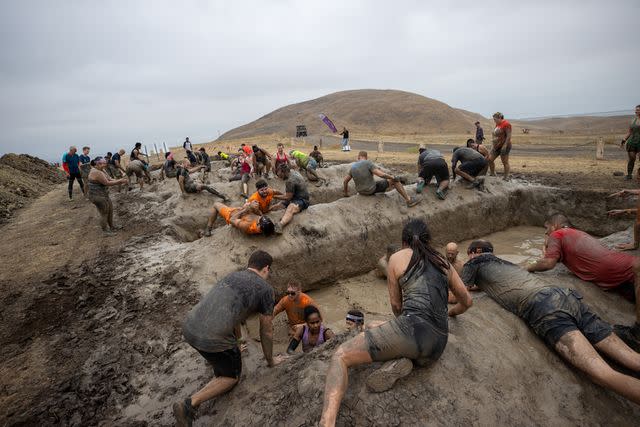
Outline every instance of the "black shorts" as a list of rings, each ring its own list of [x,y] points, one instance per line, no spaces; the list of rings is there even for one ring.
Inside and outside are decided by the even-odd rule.
[[[419,175],[424,181],[428,185],[434,175],[438,184],[439,184],[443,181],[449,180],[449,170],[447,164],[444,159],[430,159],[425,161],[422,165]]]
[[[210,353],[196,349],[207,361],[207,362],[213,366],[215,377],[239,378],[242,371],[242,365],[241,352],[238,347],[236,347],[220,352]]]
[[[469,161],[463,163],[458,167],[461,171],[468,174],[473,177],[477,177],[480,173],[488,164],[487,160],[483,158],[482,159],[478,159]]]
[[[382,193],[387,191],[389,187],[389,183],[387,179],[383,180],[376,180],[376,185],[374,193]]]
[[[511,143],[507,144],[503,144],[500,148],[492,148],[492,153],[495,157],[500,156],[508,156],[510,152],[512,147]]]
[[[300,208],[300,211],[306,210],[310,205],[308,200],[307,200],[296,198],[292,199],[287,201],[288,200],[286,200],[282,202],[285,208],[289,206],[292,203],[296,205]]]
[[[554,348],[559,339],[569,332],[579,330],[588,340],[591,344],[595,344],[607,337],[613,332],[611,325],[603,321],[582,302],[582,297],[576,290],[561,288],[546,288],[535,294],[529,302],[521,317],[527,322],[537,335],[544,339],[547,344]]]

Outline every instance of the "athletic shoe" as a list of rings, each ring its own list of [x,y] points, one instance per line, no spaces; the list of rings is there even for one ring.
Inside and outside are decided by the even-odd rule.
[[[446,195],[442,190],[438,189],[437,188],[436,193],[437,197],[442,200],[444,200],[446,197]]]
[[[212,234],[212,230],[209,228],[207,228],[204,234],[205,236],[210,237]]]
[[[633,175],[628,175],[624,178],[627,180],[631,180],[633,179],[632,176]]]
[[[366,385],[370,391],[378,393],[386,391],[392,388],[397,380],[410,374],[413,368],[413,364],[411,360],[406,357],[386,362],[382,367],[370,374],[366,381]]]
[[[176,427],[191,427],[196,416],[196,410],[192,407],[191,402],[191,398],[187,398],[182,402],[177,402],[173,404],[173,412],[176,419]]]
[[[410,207],[417,206],[415,205],[419,204],[419,199],[418,201],[415,197],[411,197],[409,201],[407,201],[407,206]]]
[[[424,180],[421,179],[417,184],[416,188],[416,192],[419,193],[421,193],[423,190],[426,184]]]
[[[614,325],[614,331],[617,336],[630,347],[636,352],[640,352],[640,324],[636,323],[633,327],[624,325]]]

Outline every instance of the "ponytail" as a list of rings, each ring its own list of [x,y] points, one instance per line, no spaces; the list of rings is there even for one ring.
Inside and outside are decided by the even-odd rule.
[[[450,265],[444,256],[431,246],[431,235],[426,223],[418,219],[413,219],[407,223],[403,229],[402,236],[402,243],[412,249],[412,256],[406,271],[409,271],[420,262],[428,262],[441,272],[444,273],[449,269]]]

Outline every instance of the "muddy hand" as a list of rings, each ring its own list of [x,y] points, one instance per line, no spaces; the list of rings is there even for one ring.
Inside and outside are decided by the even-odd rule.
[[[621,251],[632,250],[638,249],[638,247],[636,244],[632,243],[626,243],[622,244],[618,244],[614,247],[617,249]]]
[[[616,192],[605,197],[608,197],[606,198],[622,197],[626,196],[630,193],[626,190],[622,190],[617,192]]]
[[[611,217],[615,217],[623,215],[628,212],[624,209],[617,209],[615,210],[611,210],[607,212],[608,216]]]

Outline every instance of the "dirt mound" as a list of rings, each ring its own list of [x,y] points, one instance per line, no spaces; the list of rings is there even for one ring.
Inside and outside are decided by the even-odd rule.
[[[0,159],[0,223],[7,221],[15,210],[25,206],[32,200],[48,192],[56,185],[65,181],[64,173],[44,160],[28,155],[5,154]]]
[[[295,136],[296,125],[305,124],[309,134],[326,134],[330,133],[325,124],[317,116],[322,113],[327,115],[340,130],[343,125],[355,134],[374,134],[399,135],[449,133],[466,133],[474,130],[474,120],[488,121],[477,114],[455,109],[442,102],[412,93],[394,90],[354,90],[338,92],[315,99],[287,106],[274,111],[255,121],[227,132],[220,137],[221,140],[266,135]]]

